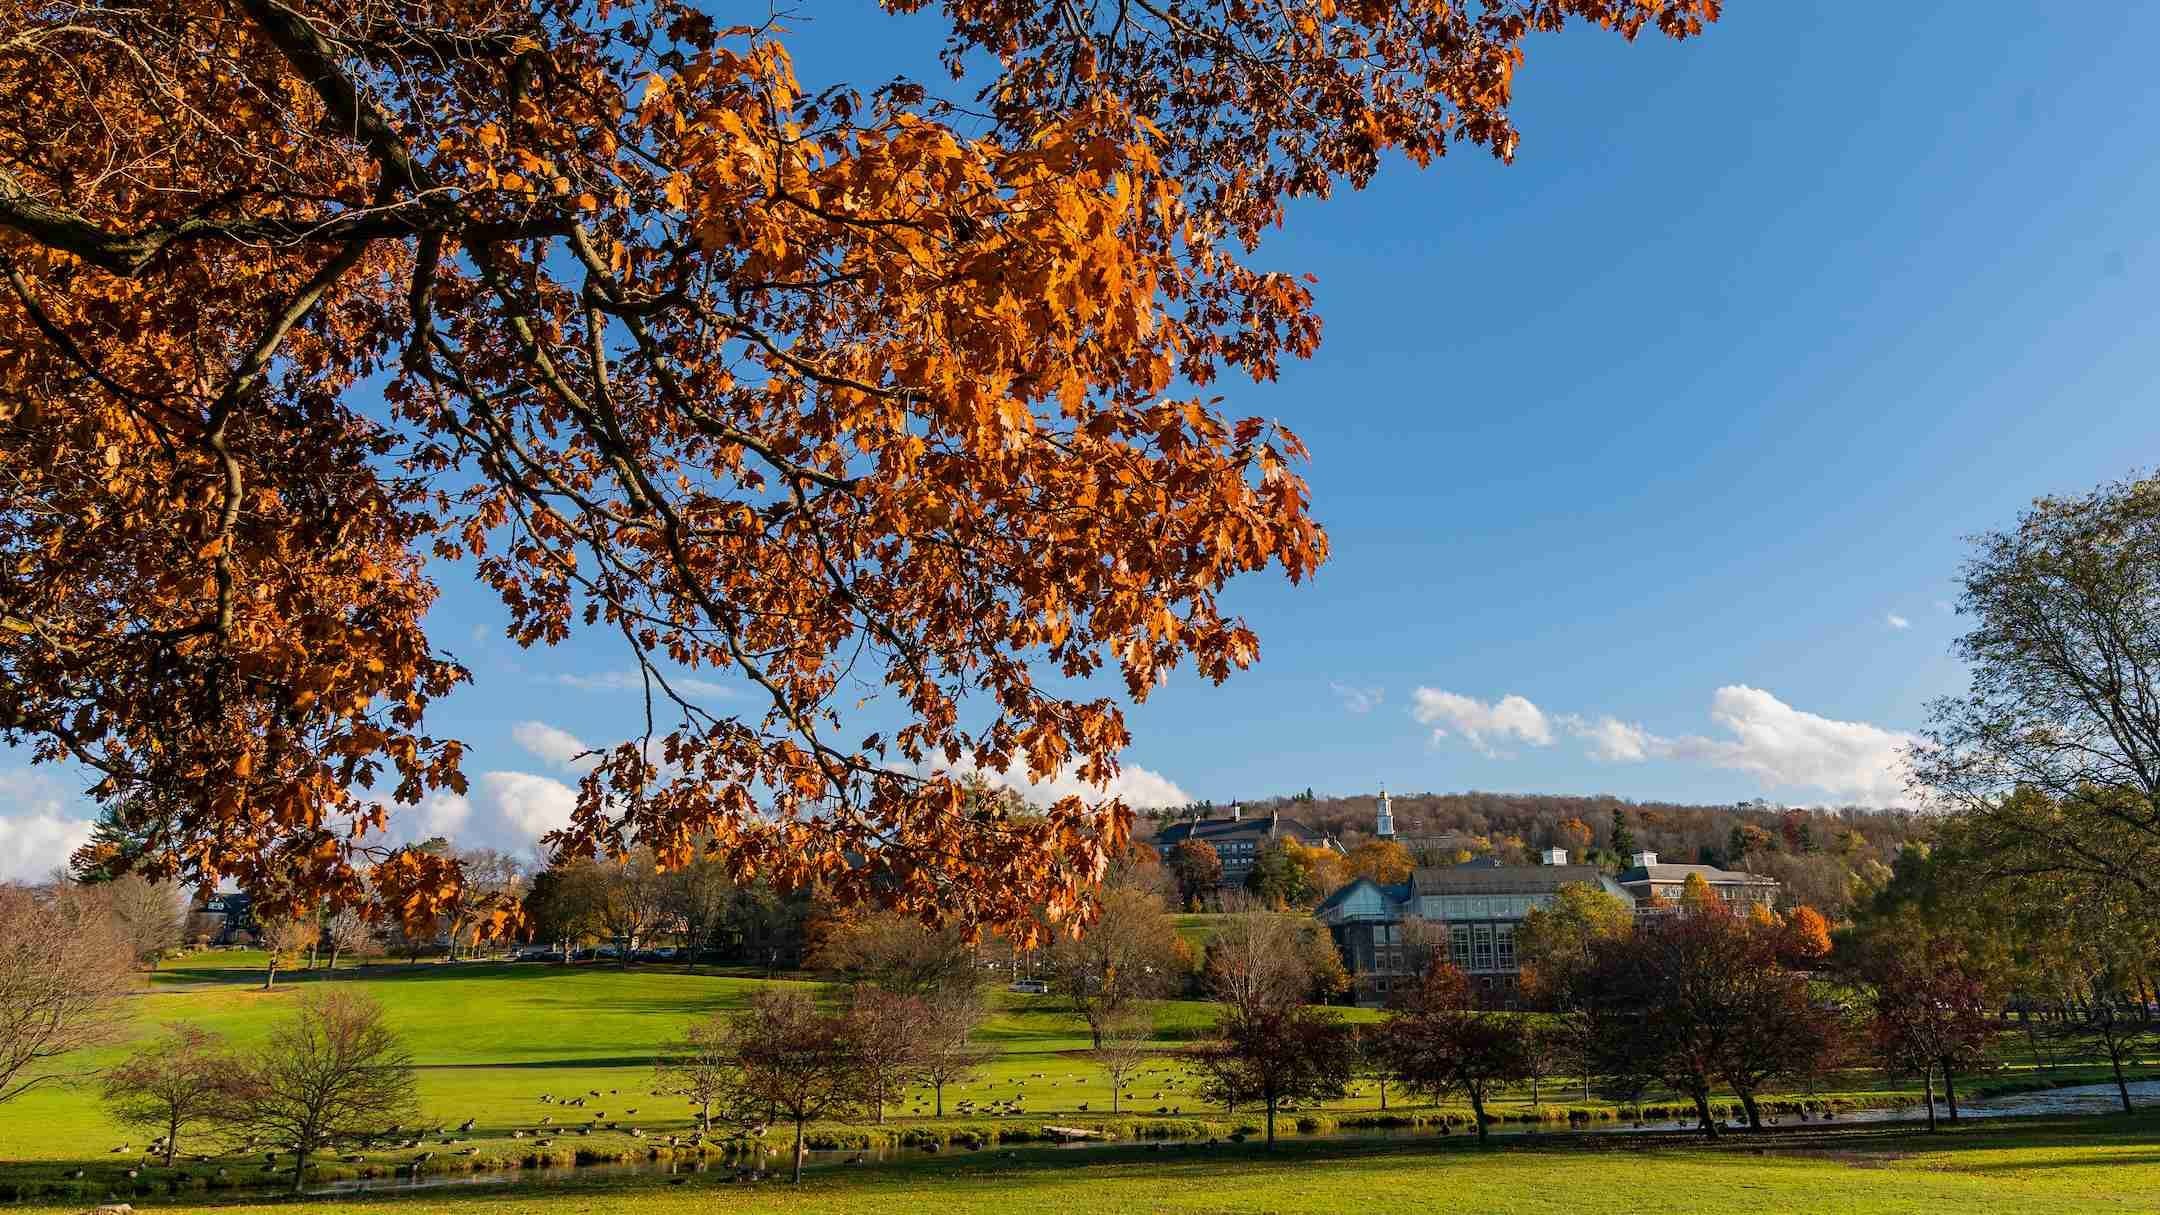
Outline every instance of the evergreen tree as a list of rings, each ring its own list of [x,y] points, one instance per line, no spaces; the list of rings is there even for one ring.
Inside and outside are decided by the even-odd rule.
[[[1306,898],[1304,871],[1291,857],[1281,841],[1270,840],[1258,850],[1246,879],[1247,889],[1266,906],[1285,907],[1297,905]]]
[[[1612,812],[1609,844],[1610,850],[1619,856],[1625,862],[1636,850],[1636,843],[1626,816],[1625,808],[1615,807]]]

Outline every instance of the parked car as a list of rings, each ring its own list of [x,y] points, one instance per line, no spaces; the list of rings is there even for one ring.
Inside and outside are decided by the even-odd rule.
[[[1009,989],[1014,992],[1022,994],[1043,995],[1048,994],[1048,986],[1045,981],[1033,979],[1023,979],[1012,982]]]

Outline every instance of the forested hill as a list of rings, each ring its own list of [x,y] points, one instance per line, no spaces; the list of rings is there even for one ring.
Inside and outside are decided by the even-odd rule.
[[[1392,798],[1397,836],[1412,844],[1421,863],[1450,863],[1464,852],[1528,864],[1545,848],[1564,845],[1578,861],[1586,856],[1617,869],[1632,850],[1648,849],[1667,862],[1711,864],[1766,874],[1784,883],[1786,897],[1836,915],[1850,905],[1857,889],[1874,887],[1889,878],[1889,866],[1906,842],[1926,836],[1927,818],[1908,812],[1863,809],[1793,809],[1762,802],[1712,806],[1630,801],[1616,797],[1481,792],[1396,794]],[[1241,803],[1246,816],[1279,811],[1352,846],[1372,835],[1378,794],[1331,796],[1308,792]],[[1202,805],[1157,813],[1157,824],[1200,813],[1227,814],[1228,805]]]

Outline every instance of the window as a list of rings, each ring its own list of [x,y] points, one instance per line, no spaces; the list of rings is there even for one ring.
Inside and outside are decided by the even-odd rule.
[[[1494,969],[1494,930],[1491,924],[1480,924],[1473,927],[1473,954],[1472,969],[1482,971]]]
[[[1450,949],[1452,962],[1458,967],[1467,970],[1471,964],[1471,932],[1467,926],[1457,926],[1450,929]]]
[[[1513,925],[1504,924],[1497,927],[1496,935],[1496,952],[1497,968],[1504,971],[1514,971],[1517,967]]]

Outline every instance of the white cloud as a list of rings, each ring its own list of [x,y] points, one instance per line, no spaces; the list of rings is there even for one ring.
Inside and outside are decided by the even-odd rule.
[[[1753,774],[1768,786],[1817,790],[1837,800],[1888,806],[1904,801],[1908,765],[1905,753],[1915,736],[1862,722],[1842,721],[1795,709],[1767,691],[1738,684],[1717,689],[1710,710],[1711,719],[1730,734],[1730,738],[1660,737],[1638,725],[1607,717],[1592,722],[1578,718],[1562,719],[1572,734],[1589,742],[1592,758],[1621,762],[1666,759],[1700,763]]]
[[[45,772],[24,768],[0,769],[0,880],[42,880],[66,864],[71,853],[89,840],[95,807],[65,791],[59,782]]]
[[[498,847],[530,846],[547,832],[568,826],[577,798],[575,788],[546,776],[516,771],[491,771],[482,773],[475,783],[475,798],[482,813],[480,834]]]
[[[1384,700],[1384,689],[1378,686],[1362,687],[1335,681],[1330,684],[1332,692],[1338,697],[1346,711],[1353,714],[1365,714],[1380,706]]]
[[[1894,613],[1888,613],[1885,617],[1885,623],[1894,630],[1905,630],[1911,628],[1911,621],[1904,616]]]
[[[1173,808],[1191,804],[1195,799],[1168,777],[1136,764],[1121,764],[1119,771],[1105,786],[1091,785],[1082,780],[1072,766],[1043,782],[1029,780],[1026,756],[1017,757],[1004,772],[968,765],[956,770],[959,775],[975,774],[994,785],[1010,789],[1036,805],[1048,805],[1068,795],[1092,801],[1115,797],[1134,809]]]
[[[627,691],[644,692],[646,685],[643,675],[638,670],[612,670],[589,674],[559,673],[551,681],[562,686],[585,691],[623,692]],[[681,695],[725,699],[738,695],[735,688],[707,679],[670,673],[666,675],[667,685]],[[655,684],[654,690],[657,694],[661,690]]]
[[[1472,747],[1491,758],[1502,756],[1496,744],[1512,739],[1540,747],[1553,742],[1552,728],[1544,712],[1523,696],[1511,694],[1489,704],[1457,693],[1419,686],[1414,692],[1411,716],[1422,724],[1433,726],[1432,739],[1446,738],[1451,730],[1463,737]]]
[[[516,724],[511,731],[512,740],[530,754],[559,767],[581,770],[593,764],[591,756],[579,757],[594,749],[573,734],[541,721],[525,721]]]
[[[1569,715],[1559,719],[1570,734],[1589,742],[1589,755],[1594,759],[1617,762],[1639,762],[1649,758],[1654,749],[1668,745],[1668,741],[1651,734],[1642,726],[1605,715],[1594,720]]]

